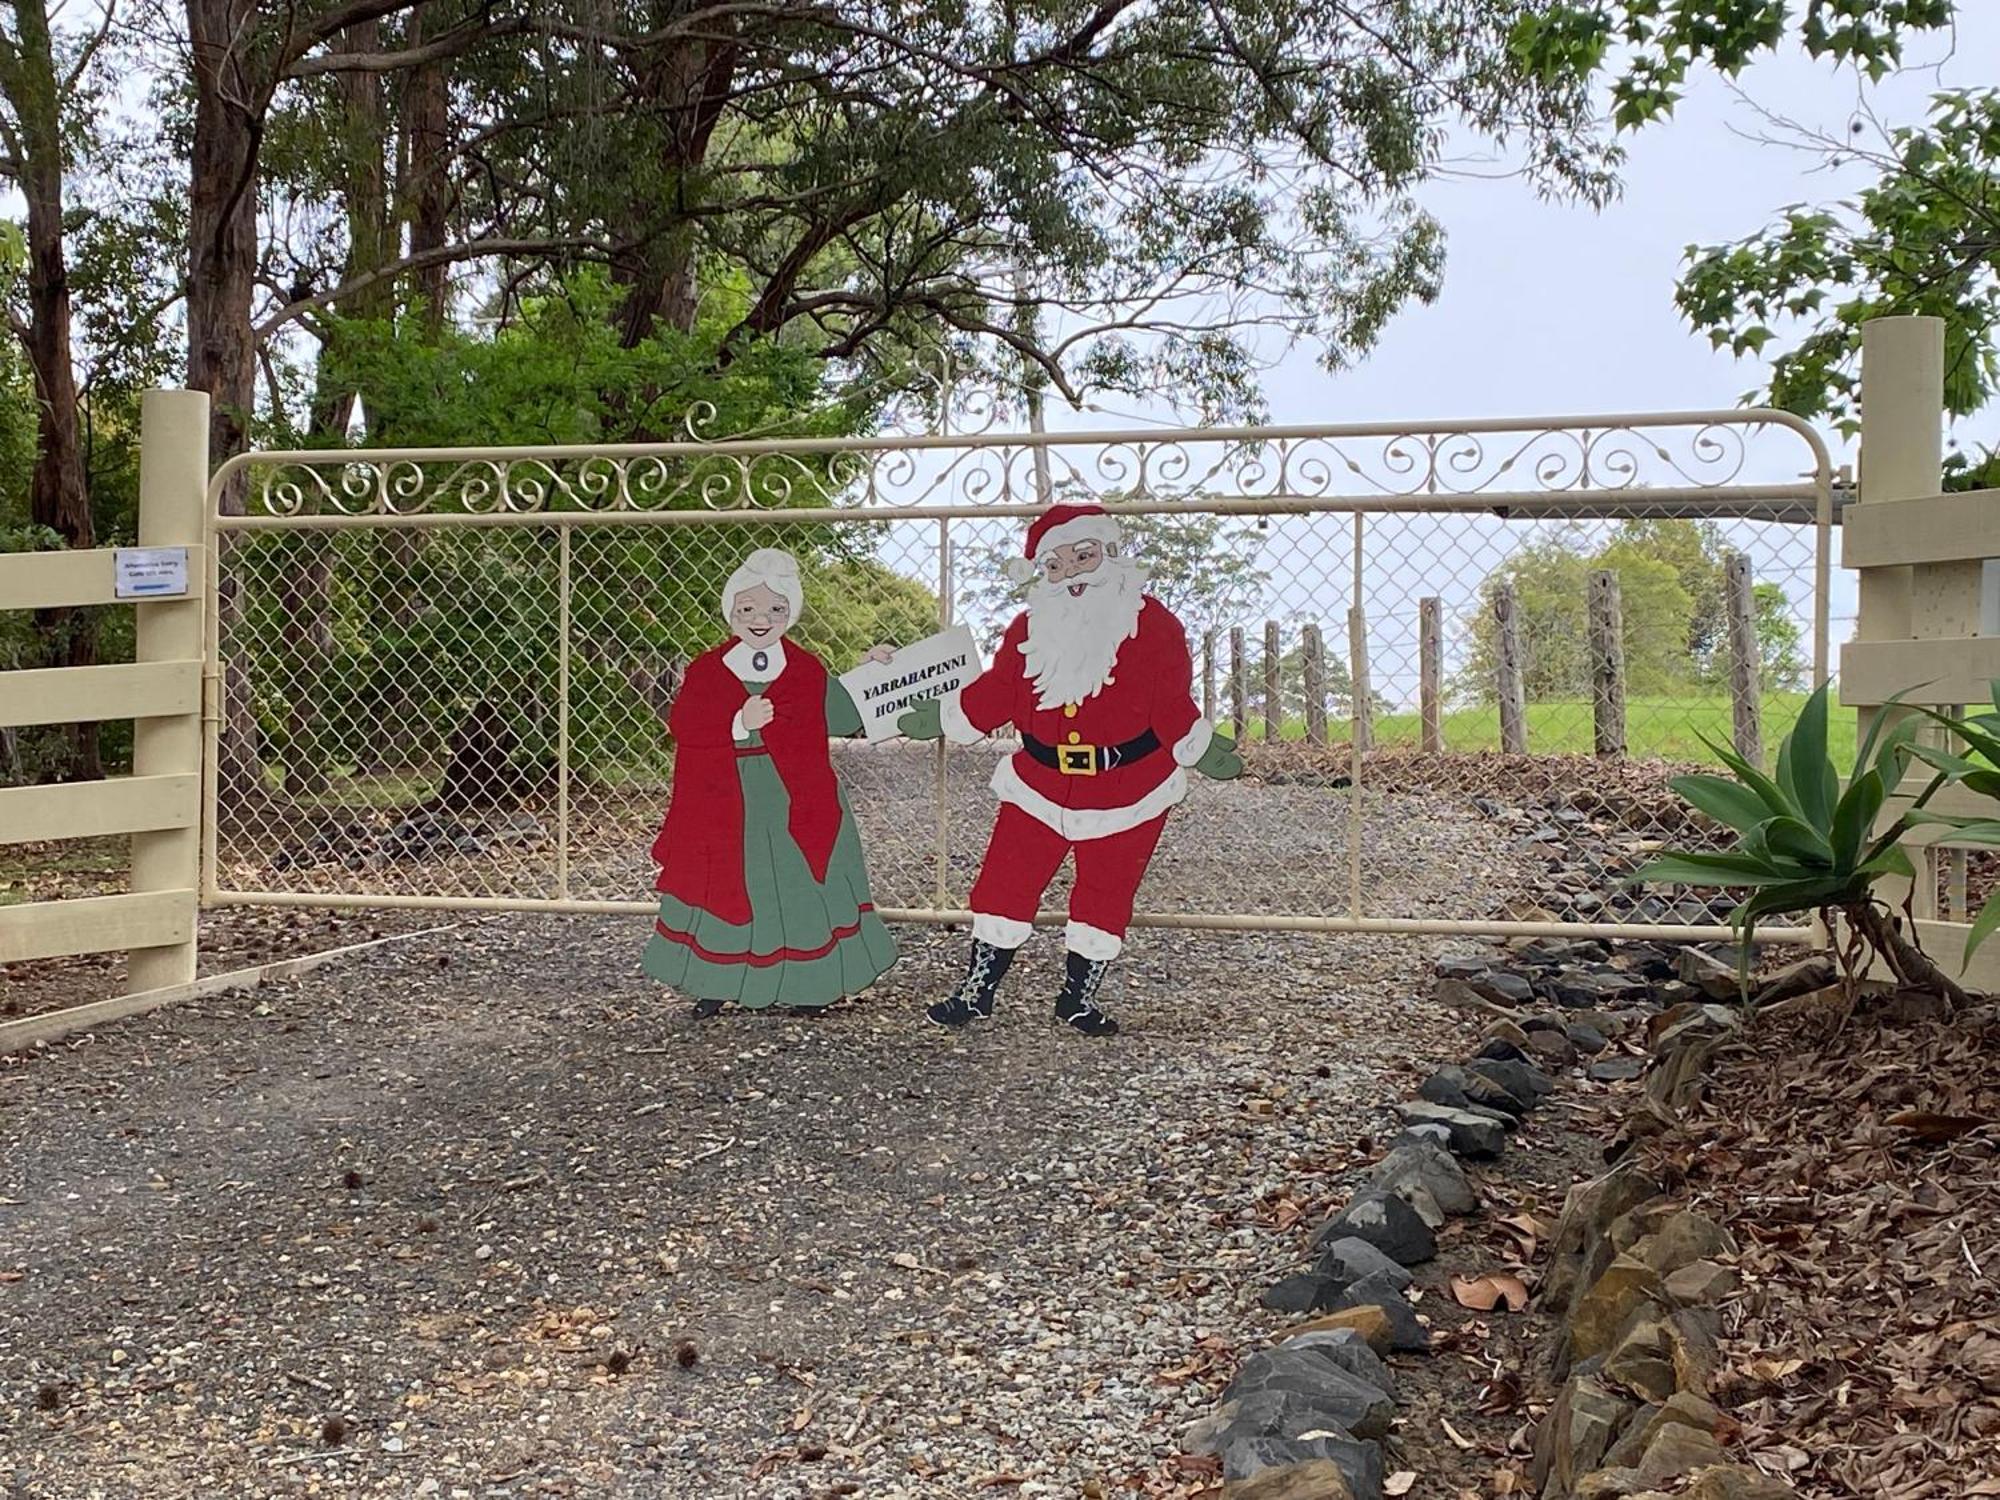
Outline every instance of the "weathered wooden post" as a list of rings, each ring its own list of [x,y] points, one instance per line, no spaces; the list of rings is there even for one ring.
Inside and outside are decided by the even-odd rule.
[[[1593,696],[1593,734],[1595,755],[1601,759],[1622,758],[1626,752],[1626,707],[1621,588],[1617,572],[1605,569],[1591,572],[1587,584],[1588,630]]]
[[[1232,733],[1234,738],[1239,744],[1243,742],[1248,721],[1247,710],[1247,667],[1245,634],[1241,627],[1232,627],[1230,631],[1230,649],[1231,653],[1229,687]]]
[[[1204,631],[1202,646],[1202,708],[1204,719],[1211,724],[1215,722],[1217,699],[1216,663],[1217,647],[1217,631],[1211,627]]]
[[[1350,673],[1352,742],[1356,754],[1373,749],[1372,706],[1365,611],[1357,604],[1348,612],[1350,656]]]
[[[1419,601],[1420,695],[1420,748],[1424,754],[1443,754],[1441,695],[1442,691],[1442,631],[1441,600],[1436,597],[1425,597]]]
[[[1748,557],[1732,551],[1725,561],[1725,593],[1734,745],[1738,754],[1753,765],[1762,767],[1764,758],[1761,728],[1761,653],[1756,624],[1753,575]]]
[[[1264,731],[1265,743],[1274,744],[1280,740],[1282,726],[1281,664],[1280,655],[1281,644],[1279,627],[1276,621],[1266,620],[1264,627],[1263,651]]]
[[[1512,580],[1504,580],[1496,587],[1491,605],[1497,633],[1497,693],[1501,748],[1504,753],[1520,755],[1527,752],[1525,703],[1517,596]]]
[[[1323,645],[1320,627],[1317,623],[1308,623],[1302,627],[1303,681],[1305,703],[1305,733],[1308,744],[1324,747],[1328,742]]]

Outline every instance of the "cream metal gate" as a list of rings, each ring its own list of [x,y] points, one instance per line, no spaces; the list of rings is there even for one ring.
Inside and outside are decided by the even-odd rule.
[[[1631,894],[1619,878],[1651,846],[1689,833],[1663,785],[1669,761],[1699,755],[1695,727],[1729,734],[1727,654],[1746,622],[1699,592],[1725,549],[1757,606],[1767,739],[1774,742],[1795,689],[1826,675],[1833,469],[1818,434],[1787,413],[1746,410],[1576,418],[1021,434],[975,431],[842,439],[741,439],[630,446],[248,453],[212,477],[203,882],[205,903],[647,913],[652,841],[673,763],[660,723],[682,661],[721,635],[714,593],[752,546],[789,545],[806,563],[809,608],[798,633],[842,671],[877,635],[904,641],[957,618],[987,634],[1008,609],[996,568],[1047,497],[1101,499],[1127,515],[1162,593],[1187,622],[1207,707],[1242,738],[1252,774],[1231,785],[1200,784],[1172,820],[1134,925],[1299,931],[1723,937],[1715,911],[1692,896]],[[879,905],[903,921],[957,922],[991,815],[989,747],[890,744],[835,752],[864,836]],[[1623,670],[1608,676],[1584,638],[1592,573],[1625,577]],[[1614,690],[1629,755],[1592,743]],[[1657,620],[1681,621],[1688,639],[1662,640]]]

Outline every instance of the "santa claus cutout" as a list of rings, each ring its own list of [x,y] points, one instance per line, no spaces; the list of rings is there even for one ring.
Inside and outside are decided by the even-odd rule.
[[[1120,527],[1101,505],[1055,505],[1031,524],[1017,577],[1034,579],[1025,611],[1009,624],[991,667],[959,691],[917,706],[898,720],[906,736],[970,744],[1008,723],[1020,733],[1021,748],[998,764],[992,784],[1001,805],[971,898],[974,943],[967,975],[953,993],[927,1011],[932,1020],[953,1029],[992,1015],[998,986],[1028,935],[1041,897],[1067,855],[1076,865],[1066,928],[1066,976],[1054,1009],[1058,1019],[1089,1036],[1111,1035],[1118,1027],[1095,1003],[1106,972],[1122,950],[1138,887],[1172,808],[1187,795],[1190,768],[1215,779],[1233,778],[1243,769],[1231,743],[1206,722],[1192,696],[1192,663],[1184,628],[1167,608],[1143,591],[1145,572],[1121,551]]]

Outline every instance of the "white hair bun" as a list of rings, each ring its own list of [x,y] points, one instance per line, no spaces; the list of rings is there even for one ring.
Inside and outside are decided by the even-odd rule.
[[[729,618],[736,596],[748,589],[761,585],[784,597],[790,603],[793,619],[797,618],[804,606],[798,559],[785,550],[773,548],[760,548],[752,551],[728,579],[721,596],[721,612],[725,620]]]

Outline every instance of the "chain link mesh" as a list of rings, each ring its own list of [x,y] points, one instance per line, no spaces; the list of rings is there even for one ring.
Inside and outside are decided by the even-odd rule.
[[[1519,445],[1491,459],[1488,439],[1378,434],[1370,465],[1351,436],[1245,440],[1206,434],[1050,446],[884,447],[862,455],[773,452],[783,484],[760,477],[758,452],[692,455],[639,482],[645,459],[538,460],[529,484],[498,461],[415,462],[350,454],[264,473],[244,522],[225,521],[217,605],[224,694],[217,726],[213,882],[219,895],[351,902],[423,898],[504,906],[646,900],[654,873],[648,851],[671,787],[673,755],[663,722],[687,661],[722,638],[720,587],[751,549],[782,546],[801,558],[808,599],[794,638],[843,672],[873,643],[906,644],[958,619],[990,649],[1018,604],[999,567],[1021,547],[1021,507],[1042,495],[1126,505],[1131,544],[1189,631],[1203,707],[1242,744],[1249,773],[1235,784],[1200,783],[1173,818],[1140,901],[1147,918],[1524,920],[1711,926],[1728,906],[1709,893],[1633,891],[1624,876],[1660,843],[1705,840],[1665,784],[1677,768],[1714,758],[1704,739],[1774,748],[1813,681],[1820,542],[1810,490],[1741,441],[1726,474],[1696,473],[1648,430],[1666,479],[1606,463],[1588,434],[1570,471]],[[966,748],[853,741],[833,751],[862,835],[879,906],[914,911],[962,908],[995,810],[987,782],[1004,742]]]

